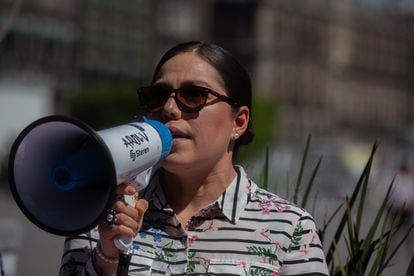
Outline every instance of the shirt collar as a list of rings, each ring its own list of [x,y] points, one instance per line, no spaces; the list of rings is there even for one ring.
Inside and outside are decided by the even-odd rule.
[[[222,212],[232,223],[236,223],[239,218],[241,213],[244,209],[247,203],[248,197],[248,191],[250,184],[250,182],[244,170],[241,166],[236,166],[237,175],[236,176],[226,190],[225,190],[217,201]]]
[[[210,206],[218,206],[224,216],[233,223],[237,222],[242,212],[245,208],[247,204],[249,191],[252,187],[252,183],[241,166],[235,166],[237,174],[232,182],[216,201],[216,202]],[[155,208],[167,211],[172,211],[166,200],[163,190],[160,184],[160,170],[153,177],[146,189],[141,192],[141,196],[150,202]]]

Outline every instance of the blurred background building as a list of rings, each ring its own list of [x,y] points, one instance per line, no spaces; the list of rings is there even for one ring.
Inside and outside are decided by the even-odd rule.
[[[393,139],[397,136],[403,138],[414,116],[414,111],[408,106],[413,102],[411,65],[413,61],[413,30],[412,17],[403,1],[382,1],[385,8],[381,9],[379,4],[368,4],[374,1],[232,1],[228,0],[206,1],[142,1],[123,0],[115,2],[88,0],[65,1],[37,0],[1,0],[1,16],[0,74],[2,86],[13,86],[23,94],[25,85],[32,91],[34,83],[49,96],[47,112],[68,112],[67,97],[91,82],[129,80],[140,84],[149,80],[153,66],[163,51],[178,42],[192,39],[215,42],[232,51],[251,72],[256,95],[275,98],[281,107],[276,127],[278,139],[301,139],[309,133],[328,137],[352,133],[374,134]],[[406,9],[402,13],[398,6]],[[9,89],[1,89],[2,93]]]
[[[190,40],[198,40],[216,43],[231,51],[251,72],[255,96],[273,104],[273,110],[263,115],[273,118],[256,134],[270,137],[261,147],[270,144],[274,169],[272,176],[276,179],[286,178],[286,171],[295,171],[306,136],[310,133],[316,141],[311,156],[324,155],[328,161],[319,181],[319,186],[323,193],[341,197],[353,187],[345,181],[353,181],[362,168],[371,144],[376,140],[382,143],[377,174],[385,183],[390,180],[404,158],[413,164],[414,138],[414,72],[414,1],[381,0],[307,1],[269,0],[215,0],[203,1],[181,0],[120,0],[116,1],[86,0],[0,0],[0,157],[2,161],[2,176],[6,175],[7,155],[12,141],[25,125],[42,116],[57,113],[80,115],[74,113],[72,97],[88,98],[88,87],[102,83],[129,83],[137,87],[150,81],[152,71],[161,54],[175,43]],[[0,210],[0,222],[7,217],[7,229],[20,229],[13,220],[9,224],[10,209],[17,217],[19,213],[15,206],[8,210],[6,206]],[[17,264],[31,258],[34,263],[43,256],[34,256],[34,251],[9,258]],[[18,266],[11,275],[26,275],[37,265]],[[49,275],[48,270],[58,266],[59,255],[51,259],[57,263],[31,274]],[[61,238],[50,242],[55,248],[49,250],[60,253]],[[13,204],[5,191],[5,204]],[[259,105],[254,112],[268,112]],[[5,177],[0,188],[7,191]],[[256,152],[257,160],[263,159],[263,155]],[[24,221],[22,225],[27,228],[30,224]],[[112,91],[116,98],[120,91]],[[22,239],[28,239],[22,234],[17,234]],[[133,98],[135,91],[128,91]],[[31,228],[38,235],[44,235]],[[382,184],[376,187],[381,191]]]

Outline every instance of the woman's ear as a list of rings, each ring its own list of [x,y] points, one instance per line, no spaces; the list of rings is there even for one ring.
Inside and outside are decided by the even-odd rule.
[[[248,126],[250,114],[249,108],[247,106],[243,106],[239,108],[234,117],[233,124],[233,134],[236,138],[242,136],[244,132],[245,132]]]

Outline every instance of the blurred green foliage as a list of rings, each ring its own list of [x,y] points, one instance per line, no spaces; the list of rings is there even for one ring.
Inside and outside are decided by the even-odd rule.
[[[96,129],[101,129],[125,123],[132,119],[136,115],[140,114],[138,107],[138,99],[136,94],[136,90],[139,84],[132,82],[101,82],[93,84],[87,86],[69,99],[69,113],[70,115],[83,121],[90,125]]]
[[[255,135],[254,139],[251,144],[244,146],[240,148],[239,156],[239,160],[246,160],[262,151],[270,144],[276,143],[276,139],[279,127],[278,128],[279,107],[278,102],[273,99],[265,98],[257,96],[253,97],[251,117],[252,115],[252,127]]]

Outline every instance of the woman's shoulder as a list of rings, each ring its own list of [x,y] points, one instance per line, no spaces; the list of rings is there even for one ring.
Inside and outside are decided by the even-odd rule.
[[[246,172],[241,166],[238,166],[238,169],[241,174],[242,181],[240,182],[244,183],[247,188],[248,196],[248,208],[262,209],[262,214],[270,215],[273,214],[290,214],[295,217],[304,217],[311,216],[305,209],[291,201],[286,199],[281,196],[274,193],[257,185],[254,180],[251,179]]]
[[[258,186],[257,184],[250,180],[251,185],[250,186],[249,193],[250,203],[257,206],[259,208],[263,209],[264,212],[273,213],[289,213],[295,216],[300,217],[307,216],[311,216],[305,209],[295,203],[284,198],[276,194]]]

